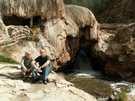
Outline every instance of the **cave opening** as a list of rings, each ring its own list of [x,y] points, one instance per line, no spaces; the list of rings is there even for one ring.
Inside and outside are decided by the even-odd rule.
[[[19,17],[14,15],[12,16],[4,16],[2,17],[3,21],[6,26],[11,25],[19,26],[23,26],[34,27],[32,26],[42,27],[43,25],[43,21],[41,17],[42,16],[38,16],[26,17]]]
[[[12,15],[14,16],[4,16],[2,17],[4,24],[8,26],[9,25],[13,25],[20,26],[18,25],[26,26],[24,25],[30,26],[30,18],[20,17],[16,16]]]
[[[97,56],[95,52],[94,47],[97,42],[96,40],[91,40],[90,37],[90,33],[89,35],[90,30],[90,26],[86,26],[80,29],[80,41],[79,39],[80,46],[75,58],[74,65],[74,69],[87,70],[87,71],[90,70],[100,70],[100,71],[102,70],[104,66],[104,62],[101,58]]]
[[[82,66],[80,67],[87,70],[95,70],[102,71],[104,67],[105,63],[105,61],[99,56],[97,54],[94,47],[95,47],[96,43],[99,41],[92,39],[91,39],[90,35],[89,31],[90,33],[90,29],[91,27],[89,26],[84,26],[86,27],[82,27],[80,30],[80,46],[77,54],[76,55],[77,58],[76,59],[79,57],[83,60],[81,61],[84,61]],[[79,61],[78,63],[80,63]]]
[[[76,54],[74,55],[76,56],[72,59],[70,60],[72,61],[67,62],[65,66],[65,63],[60,70],[61,71],[68,74],[69,73],[71,73],[75,71],[94,71],[92,70],[96,71],[100,71],[103,72],[103,70],[105,65],[105,61],[101,58],[98,56],[97,55],[95,51],[95,48],[94,48],[97,42],[96,40],[91,40],[90,38],[89,29],[90,31],[90,26],[86,26],[82,28],[81,27],[79,34],[79,47]],[[74,45],[71,45],[74,43],[70,44],[71,50],[74,49]],[[73,42],[71,41],[75,39],[76,38],[70,38],[69,42]]]

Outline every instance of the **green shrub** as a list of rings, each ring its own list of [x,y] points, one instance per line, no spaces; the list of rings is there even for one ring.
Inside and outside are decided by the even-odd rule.
[[[13,63],[11,64],[17,63],[17,62],[6,55],[4,54],[0,54],[0,62],[9,63]]]

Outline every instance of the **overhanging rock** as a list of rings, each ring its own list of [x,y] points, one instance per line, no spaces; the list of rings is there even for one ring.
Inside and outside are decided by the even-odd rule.
[[[51,59],[55,65],[55,67],[59,67],[68,62],[69,61],[73,60],[80,46],[80,39],[83,35],[90,43],[90,40],[98,40],[98,23],[93,13],[88,9],[87,8],[73,5],[65,6],[63,2],[63,0],[14,0],[1,0],[0,3],[0,8],[1,18],[6,17],[8,21],[8,16],[9,17],[10,15],[14,22],[18,20],[13,18],[16,17],[21,21],[19,24],[21,25],[9,25],[10,26],[5,25],[5,24],[2,18],[1,20],[1,24],[0,29],[3,29],[1,35],[3,39],[7,39],[14,40],[15,38],[15,44],[8,45],[4,48],[1,48],[1,51],[3,51],[7,53],[14,59],[18,61],[20,61],[20,59],[26,50],[27,51],[32,51],[32,53],[37,55],[36,49],[37,50],[41,48],[45,48]],[[36,25],[31,24],[31,26],[27,25],[27,22],[25,27],[20,24],[25,21],[28,22],[30,17],[30,23],[34,23],[36,22],[31,22],[31,18],[35,18],[36,16],[36,19],[32,21],[36,21],[37,25],[35,24]],[[10,24],[12,24],[12,21],[10,21],[9,20]],[[2,41],[7,43],[7,40]],[[8,36],[3,36],[3,35],[7,35]],[[22,24],[25,25],[25,23]],[[3,43],[0,44],[3,45]]]

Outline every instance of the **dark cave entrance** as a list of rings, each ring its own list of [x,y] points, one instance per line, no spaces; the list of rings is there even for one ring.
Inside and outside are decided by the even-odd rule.
[[[60,71],[64,72],[65,73],[71,73],[75,71],[75,70],[90,71],[94,70],[97,71],[103,71],[105,64],[105,62],[101,57],[97,56],[97,54],[94,49],[95,44],[96,46],[97,40],[91,40],[90,37],[90,33],[89,35],[90,30],[90,26],[86,26],[82,28],[81,27],[79,34],[79,49],[78,49],[76,54],[74,58],[63,66],[62,67]],[[67,41],[69,42],[73,42],[71,41],[76,39],[74,37],[73,39],[71,36],[69,38],[71,39]],[[75,48],[73,46],[72,48],[73,44],[72,46],[73,43],[70,43],[71,50]]]
[[[41,27],[43,26],[43,21],[41,17],[42,16],[38,16],[26,17],[20,17],[16,16],[12,15],[14,16],[4,16],[2,17],[4,24],[8,26],[9,25],[22,26],[26,26],[30,27],[34,26]]]
[[[26,26],[24,25],[30,26],[30,18],[19,17],[15,16],[3,16],[2,18],[4,22],[4,24],[8,26],[9,25],[13,25],[20,26],[18,25]]]
[[[90,32],[90,26],[86,26],[80,29],[80,47],[76,55],[76,58],[74,64],[74,68],[79,67],[79,69],[94,70],[102,70],[104,66],[104,64],[105,64],[103,59],[102,59],[98,56],[97,55],[94,49],[94,47],[97,42],[97,40],[91,40],[89,32]],[[75,66],[78,65],[79,62],[79,65],[82,61],[82,65],[78,66]],[[78,62],[78,58],[80,59]]]

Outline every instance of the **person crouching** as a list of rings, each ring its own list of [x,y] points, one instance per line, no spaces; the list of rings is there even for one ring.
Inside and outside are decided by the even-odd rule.
[[[32,54],[29,52],[25,52],[25,54],[22,58],[21,63],[21,72],[23,76],[29,76],[31,74],[33,65],[32,64],[33,59],[32,58]]]
[[[49,57],[46,52],[46,50],[42,49],[40,51],[40,56],[38,56],[35,60],[36,64],[38,64],[40,69],[42,70],[42,79],[44,84],[47,84],[48,80],[48,76],[51,71],[52,68]]]

